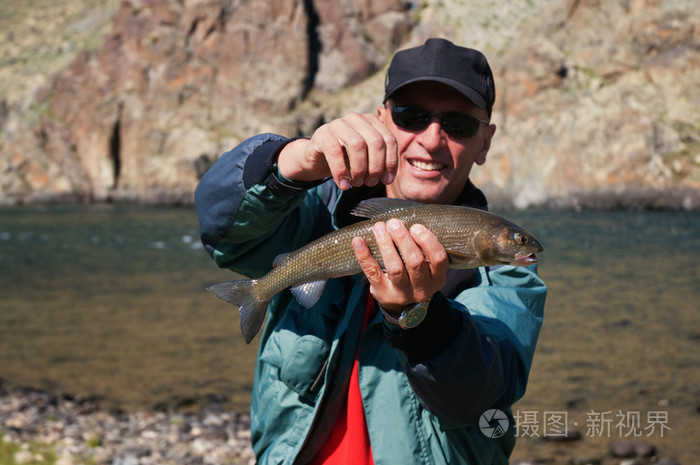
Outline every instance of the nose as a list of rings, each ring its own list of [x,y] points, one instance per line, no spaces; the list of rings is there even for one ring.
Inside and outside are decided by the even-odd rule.
[[[437,116],[433,118],[429,124],[417,137],[422,146],[428,150],[435,148],[443,144],[447,137],[446,133],[442,129],[441,124]]]

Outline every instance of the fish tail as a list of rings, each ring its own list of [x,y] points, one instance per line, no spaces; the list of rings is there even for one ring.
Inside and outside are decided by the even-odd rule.
[[[265,319],[267,306],[270,300],[257,297],[254,291],[257,280],[235,280],[211,285],[207,289],[219,298],[227,302],[239,307],[241,331],[247,343],[250,343],[255,336],[259,331]]]

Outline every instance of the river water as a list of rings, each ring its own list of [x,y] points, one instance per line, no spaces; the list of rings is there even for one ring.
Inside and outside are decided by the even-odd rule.
[[[245,412],[249,397],[256,341],[248,347],[240,335],[236,310],[203,291],[208,284],[236,277],[228,271],[216,269],[199,243],[195,211],[188,208],[149,208],[118,206],[3,208],[0,212],[0,379],[6,384],[101,398],[103,404],[127,409],[189,407],[224,398],[231,407]],[[524,226],[544,243],[539,270],[549,287],[545,318],[526,396],[514,406],[520,437],[513,459],[542,457],[557,463],[565,457],[605,454],[611,442],[628,439],[652,443],[662,456],[674,456],[686,464],[700,461],[700,212],[579,212],[534,210],[499,212]],[[561,435],[577,430],[583,439],[573,442],[556,441]]]

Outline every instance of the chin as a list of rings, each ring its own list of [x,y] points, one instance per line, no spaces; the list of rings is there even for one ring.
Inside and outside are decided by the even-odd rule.
[[[414,193],[411,193],[404,198],[418,202],[425,203],[440,203],[440,198],[439,194],[432,194],[424,192],[418,192]]]
[[[397,189],[391,189],[391,185],[387,187],[387,195],[391,197],[398,197],[423,203],[444,203],[445,193],[441,186],[434,185],[436,184],[417,181],[413,180],[413,182],[406,183]]]

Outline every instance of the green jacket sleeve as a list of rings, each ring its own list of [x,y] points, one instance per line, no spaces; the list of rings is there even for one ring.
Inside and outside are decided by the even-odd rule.
[[[307,225],[317,225],[320,199],[309,191],[320,183],[295,183],[280,177],[275,170],[276,156],[290,139],[271,134],[262,134],[249,139],[225,154],[204,174],[195,192],[195,200],[199,221],[201,238],[205,248],[220,268],[224,267],[253,278],[259,277],[269,271],[276,256],[293,250],[306,243],[314,233],[314,228]]]

